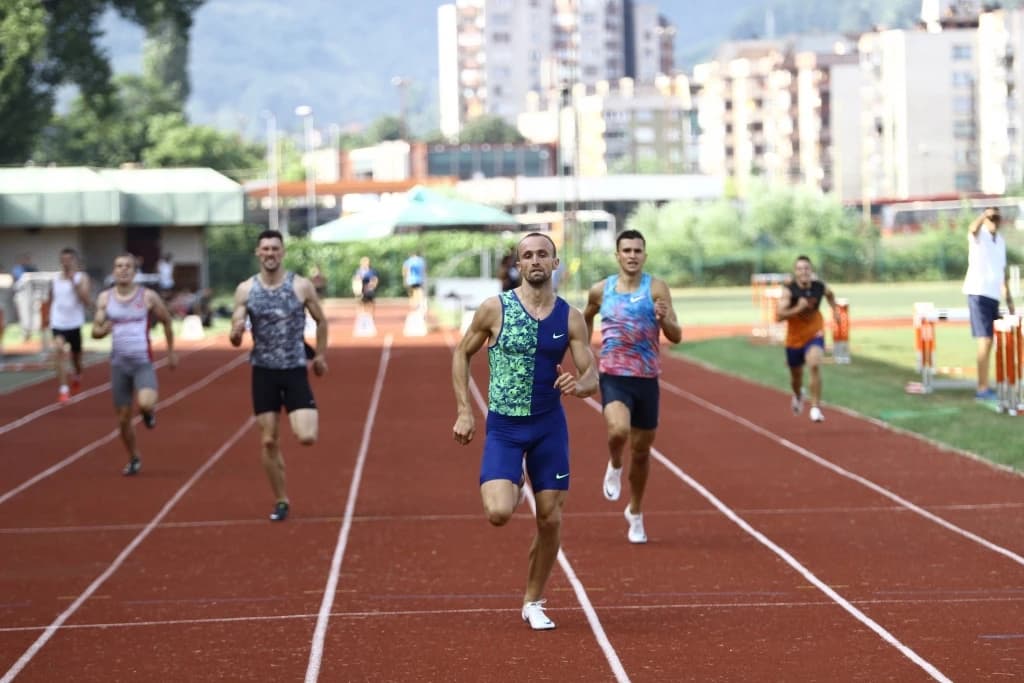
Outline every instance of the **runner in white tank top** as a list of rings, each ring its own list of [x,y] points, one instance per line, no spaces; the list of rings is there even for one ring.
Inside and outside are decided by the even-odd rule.
[[[143,422],[150,430],[157,424],[154,409],[157,402],[157,386],[148,333],[150,315],[162,324],[166,341],[168,366],[173,369],[178,365],[170,314],[159,295],[154,291],[134,283],[136,266],[133,255],[125,254],[115,258],[113,271],[114,287],[100,293],[97,302],[97,312],[91,334],[96,339],[112,334],[111,368],[111,389],[120,425],[120,434],[131,459],[121,472],[126,475],[136,475],[142,467],[133,420],[133,401],[138,403]]]
[[[52,282],[48,301],[50,325],[54,341],[56,374],[59,386],[58,401],[65,402],[80,389],[80,379],[82,371],[82,353],[81,328],[85,321],[86,308],[91,302],[90,280],[86,274],[78,270],[78,258],[74,248],[65,248],[60,253],[61,271]],[[69,376],[66,362],[69,355],[73,368]]]

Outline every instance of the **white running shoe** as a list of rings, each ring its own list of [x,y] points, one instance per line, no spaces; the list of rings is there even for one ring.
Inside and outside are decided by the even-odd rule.
[[[532,630],[549,630],[555,628],[555,623],[549,619],[545,613],[543,605],[546,600],[540,600],[532,602],[528,602],[523,605],[521,614],[523,621],[528,623]]]
[[[793,414],[797,416],[801,415],[803,410],[804,404],[804,397],[802,391],[799,396],[795,395],[791,396],[791,407]]]
[[[825,418],[822,412],[818,406],[812,406],[809,413],[810,420],[813,422],[823,422]]]
[[[606,499],[610,501],[615,501],[619,499],[621,492],[621,483],[622,467],[614,468],[609,460],[607,467],[603,483],[603,494]]]
[[[647,542],[647,536],[645,532],[642,513],[634,514],[630,512],[630,506],[627,505],[623,515],[629,524],[629,528],[627,536],[630,543],[639,544],[643,544]]]

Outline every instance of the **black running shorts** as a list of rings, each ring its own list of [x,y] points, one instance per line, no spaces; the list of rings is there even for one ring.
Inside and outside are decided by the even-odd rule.
[[[272,369],[252,366],[252,395],[254,414],[277,413],[283,406],[288,413],[300,409],[317,409],[316,403],[310,386],[306,367],[283,369]]]
[[[660,391],[658,378],[620,376],[601,373],[599,379],[603,407],[612,402],[622,402],[630,411],[631,428],[652,430],[657,428],[658,422]]]
[[[62,337],[70,347],[73,353],[80,353],[82,350],[82,341],[80,328],[73,328],[63,329],[53,328],[52,331],[53,338]]]

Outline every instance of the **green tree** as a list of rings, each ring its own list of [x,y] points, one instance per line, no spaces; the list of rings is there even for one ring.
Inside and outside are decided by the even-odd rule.
[[[371,145],[386,141],[393,141],[403,139],[403,124],[400,118],[394,116],[386,115],[378,118],[370,125],[365,137],[366,142]]]
[[[56,89],[65,85],[76,85],[82,97],[80,109],[91,111],[97,120],[105,120],[115,106],[116,91],[108,59],[100,44],[99,20],[110,7],[144,27],[151,39],[176,35],[174,46],[167,52],[164,87],[176,94],[180,109],[188,92],[183,58],[187,51],[187,38],[192,16],[204,0],[3,0],[0,4],[0,122],[4,134],[0,148],[0,164],[25,162],[51,118]],[[159,60],[155,52],[151,62],[155,71]]]
[[[0,131],[0,163],[23,160],[27,158],[35,138],[45,125],[53,105],[54,93],[43,80],[37,65],[43,57],[46,42],[45,13],[38,0],[8,0],[0,6]]]
[[[148,135],[153,142],[142,154],[142,161],[149,167],[210,167],[240,180],[257,176],[263,166],[263,146],[245,142],[236,135],[227,134],[207,126],[190,126],[180,113],[169,113],[156,116],[149,120]]]
[[[522,143],[524,139],[517,129],[498,116],[485,115],[468,121],[463,127],[459,137],[460,143],[477,144],[488,143],[492,144],[513,143]]]
[[[143,153],[152,143],[148,127],[150,118],[160,115],[179,112],[179,105],[172,95],[158,84],[138,75],[122,75],[114,79],[114,93],[102,112],[91,106],[87,98],[82,95],[72,101],[67,114],[57,117],[42,137],[33,156],[36,162],[81,165],[116,166],[125,163],[140,163],[143,159]]]

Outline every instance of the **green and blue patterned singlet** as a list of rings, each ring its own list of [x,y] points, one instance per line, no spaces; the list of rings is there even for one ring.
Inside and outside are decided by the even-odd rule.
[[[561,407],[561,393],[554,386],[557,375],[556,366],[562,361],[569,344],[569,304],[558,296],[551,313],[542,320],[535,319],[527,312],[512,289],[499,295],[502,308],[502,323],[496,342],[489,349],[490,382],[488,399],[490,412],[508,416],[524,416],[537,415]]]

